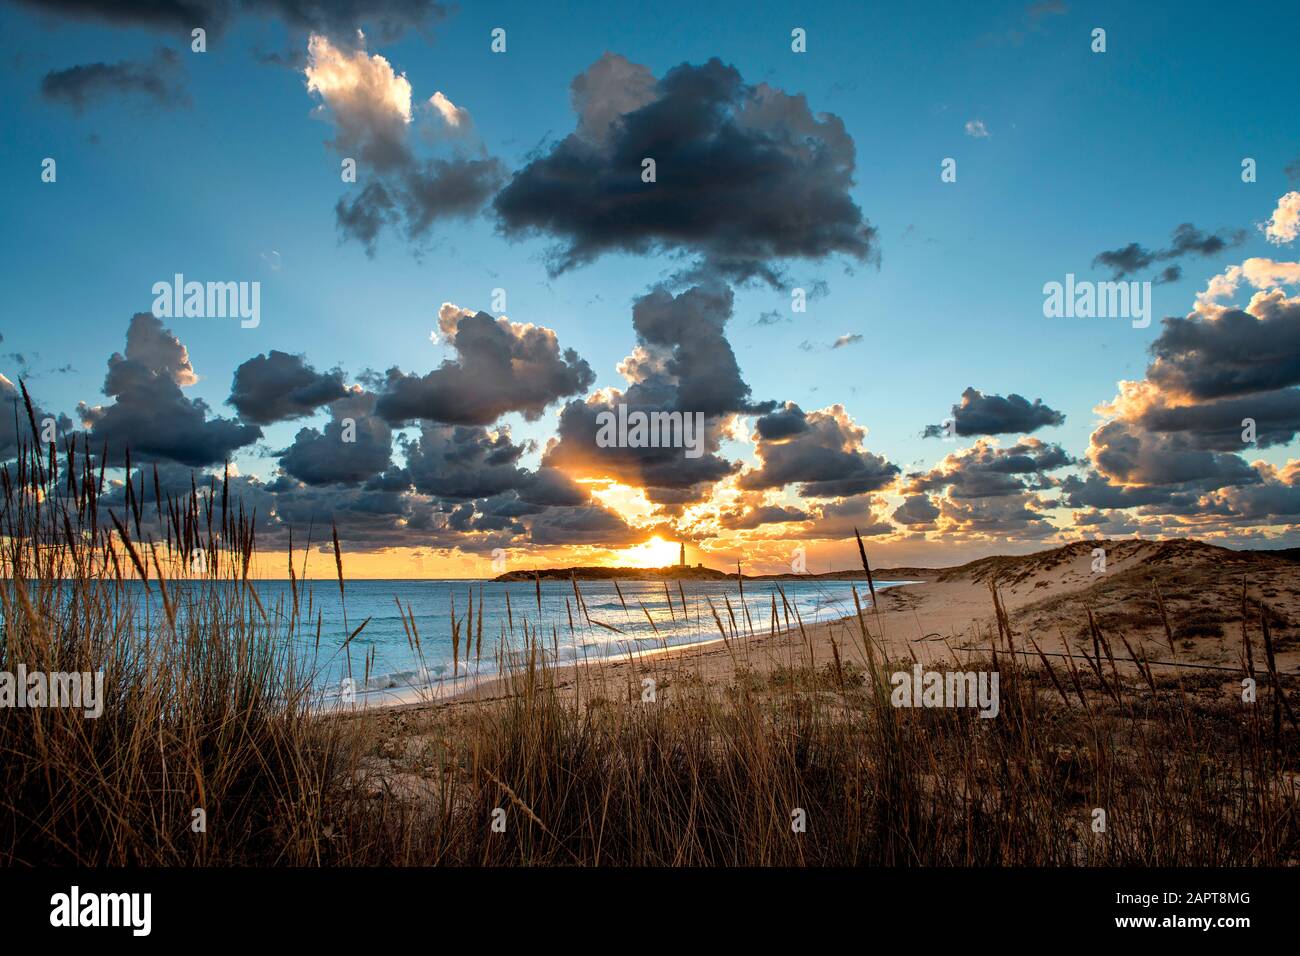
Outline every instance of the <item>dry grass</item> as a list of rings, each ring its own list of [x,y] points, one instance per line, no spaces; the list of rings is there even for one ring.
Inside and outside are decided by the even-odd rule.
[[[309,607],[264,607],[246,572],[255,546],[251,524],[221,488],[166,501],[138,474],[121,515],[100,509],[104,476],[69,447],[58,460],[27,453],[4,471],[1,670],[105,671],[104,716],[87,721],[78,710],[0,710],[0,861],[10,865],[1270,865],[1295,863],[1300,855],[1296,737],[1267,638],[1267,613],[1243,647],[1243,665],[1259,682],[1259,703],[1234,707],[1222,674],[1213,700],[1197,692],[1206,676],[1117,667],[1104,627],[1085,662],[1039,657],[999,610],[999,640],[987,660],[973,657],[962,666],[1001,674],[1001,714],[992,720],[958,709],[898,709],[889,703],[889,674],[912,663],[887,660],[869,615],[859,614],[856,638],[867,665],[801,658],[769,672],[740,671],[730,684],[665,680],[654,702],[642,702],[639,680],[599,672],[574,692],[526,645],[504,696],[405,712],[322,715],[313,711],[307,668],[288,648],[315,626]],[[166,608],[160,618],[141,622],[141,577]],[[208,571],[192,575],[183,556],[204,552]],[[195,807],[207,810],[206,833],[190,826]],[[1106,810],[1105,833],[1092,831],[1095,807]],[[794,811],[802,809],[807,831],[792,830]]]

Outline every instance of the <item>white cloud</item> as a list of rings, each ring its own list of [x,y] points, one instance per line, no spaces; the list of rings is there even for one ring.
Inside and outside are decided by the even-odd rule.
[[[984,122],[980,119],[973,119],[966,122],[964,129],[966,134],[974,138],[990,138],[991,134]]]
[[[469,126],[471,121],[468,111],[452,103],[441,91],[436,91],[428,101],[430,105],[441,117],[446,124],[454,129],[459,129]]]
[[[345,153],[355,152],[378,167],[389,168],[405,162],[408,157],[405,135],[412,118],[411,109],[412,89],[404,74],[396,74],[388,60],[379,54],[370,55],[362,48],[349,50],[335,46],[326,36],[314,35],[309,38],[307,64],[304,70],[308,90],[318,94],[333,116],[338,132],[335,147]]]
[[[1294,241],[1300,234],[1300,191],[1291,191],[1280,198],[1277,207],[1268,221],[1259,225],[1269,242],[1280,245]]]
[[[1213,318],[1227,310],[1219,301],[1235,294],[1242,281],[1259,290],[1266,290],[1284,286],[1300,286],[1300,262],[1282,262],[1260,257],[1252,257],[1211,278],[1207,284],[1205,291],[1197,294],[1194,312],[1208,318]]]

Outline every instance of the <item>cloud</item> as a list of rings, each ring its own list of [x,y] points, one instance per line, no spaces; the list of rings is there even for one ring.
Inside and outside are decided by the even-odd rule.
[[[544,467],[528,474],[516,489],[520,499],[530,504],[546,507],[584,505],[591,499],[586,488],[558,469]]]
[[[280,464],[285,473],[308,485],[344,484],[355,485],[381,474],[391,464],[392,430],[383,419],[374,414],[375,396],[355,386],[345,397],[336,400],[329,406],[330,418],[323,430],[304,428],[298,432],[291,446],[280,454]]]
[[[485,498],[518,488],[527,476],[519,466],[520,457],[531,448],[527,445],[517,445],[512,442],[509,428],[491,432],[480,426],[450,426],[424,422],[415,440],[404,445],[408,471],[416,490],[444,499],[466,499]]]
[[[593,504],[581,507],[566,507],[549,509],[534,520],[530,530],[530,539],[534,545],[597,545],[607,548],[621,547],[635,543],[643,537],[643,533],[634,530],[618,515],[602,506]]]
[[[774,419],[764,415],[755,422],[756,452],[762,466],[740,474],[738,487],[750,490],[778,488],[798,483],[801,497],[844,497],[882,489],[894,482],[900,469],[886,459],[862,448],[867,429],[855,425],[841,404],[805,414],[797,405],[787,402]]]
[[[358,182],[366,182],[352,199],[339,199],[335,208],[337,225],[344,237],[358,240],[373,256],[379,234],[386,225],[403,226],[408,240],[418,241],[426,237],[435,222],[445,219],[468,219],[476,215],[504,179],[505,171],[500,161],[485,154],[441,156],[419,159],[410,143],[410,127],[413,122],[411,85],[404,74],[397,74],[385,56],[337,44],[321,34],[310,37],[304,74],[308,90],[321,97],[320,113],[332,119],[337,133],[330,145],[343,156],[358,160]],[[428,100],[430,109],[441,117],[443,128],[461,137],[473,126],[468,112],[437,92]]]
[[[436,91],[428,101],[430,106],[447,126],[457,129],[469,126],[472,122],[469,111],[457,106],[440,91]]]
[[[1300,460],[1291,459],[1283,469],[1261,464],[1261,480],[1255,483],[1224,488],[1216,491],[1206,498],[1207,512],[1237,524],[1283,523],[1294,525],[1300,515]]]
[[[935,505],[931,496],[924,494],[908,495],[904,500],[903,504],[896,508],[892,515],[894,521],[910,528],[921,526],[933,526],[936,520],[940,515],[940,509]]]
[[[1244,448],[1244,425],[1247,419],[1254,423],[1256,444],[1260,449],[1289,443],[1300,430],[1300,388],[1287,388],[1281,390],[1237,396],[1216,401],[1181,405],[1170,405],[1158,400],[1147,405],[1131,419],[1136,425],[1154,432],[1183,434],[1188,448],[1241,452]]]
[[[140,26],[166,32],[202,27],[211,34],[220,33],[239,16],[245,14],[278,19],[294,31],[322,33],[345,40],[361,28],[370,28],[385,42],[396,40],[408,29],[426,27],[444,19],[449,11],[447,6],[430,0],[333,0],[327,3],[303,2],[299,0],[17,0],[21,5],[69,19],[98,21],[117,26]]]
[[[5,376],[0,373],[0,460],[6,460],[17,455],[20,442],[30,445],[36,440],[47,419],[54,419],[56,437],[61,438],[72,431],[73,423],[65,414],[56,415],[43,409],[33,399],[33,414],[39,434],[33,436],[25,404],[18,386]]]
[[[1276,208],[1268,221],[1259,226],[1270,243],[1279,245],[1290,243],[1300,236],[1300,191],[1290,191],[1280,198]]]
[[[972,386],[963,391],[960,404],[952,406],[954,433],[959,436],[992,435],[1013,433],[1027,434],[1042,427],[1062,425],[1066,419],[1063,414],[1043,404],[1042,399],[1035,399],[1032,404],[1019,394],[1013,393],[1008,396],[986,395]],[[932,424],[925,427],[923,437],[942,437],[947,433],[944,425]]]
[[[966,122],[964,126],[965,135],[975,138],[990,138],[991,134],[982,120],[978,119],[973,119]]]
[[[569,402],[562,410],[556,437],[548,443],[542,462],[582,476],[612,478],[645,488],[651,500],[695,500],[711,484],[732,473],[738,467],[717,454],[731,417],[738,413],[761,413],[772,409],[772,402],[752,403],[749,386],[743,379],[733,350],[725,335],[725,326],[733,314],[733,291],[717,282],[694,287],[675,295],[663,288],[653,289],[633,303],[633,327],[638,341],[634,350],[617,367],[629,384],[626,390],[606,389],[583,400]],[[599,416],[603,412],[615,412],[621,403],[631,412],[678,412],[704,415],[704,439],[699,457],[687,457],[683,448],[653,447],[600,447],[597,442]],[[665,496],[662,489],[691,490],[685,499],[679,494]]]
[[[1070,465],[1074,461],[1060,445],[1026,437],[1012,446],[998,446],[996,439],[980,438],[974,445],[948,455],[928,473],[910,473],[904,487],[906,494],[946,491],[949,498],[991,498],[1050,488],[1056,482],[1045,473]]]
[[[652,84],[649,71],[608,52],[572,82],[571,95],[578,122],[575,131],[517,172],[493,202],[503,231],[510,238],[540,233],[558,239],[548,267],[556,275],[614,251],[642,255],[664,251],[697,257],[703,269],[740,280],[758,277],[778,285],[777,261],[791,259],[819,260],[836,253],[864,262],[876,256],[876,234],[849,195],[855,166],[855,145],[837,115],[812,113],[803,95],[791,96],[766,84],[746,85],[735,68],[714,59],[700,66],[680,65]],[[642,182],[642,161],[655,160],[657,182]]]
[[[1097,407],[1104,420],[1092,433],[1087,455],[1093,469],[1082,479],[1063,483],[1064,501],[1072,507],[1111,508],[1139,507],[1147,517],[1170,516],[1204,529],[1207,521],[1223,519],[1221,503],[1250,494],[1235,491],[1273,481],[1267,463],[1246,461],[1243,452],[1292,442],[1300,427],[1300,298],[1288,298],[1280,288],[1256,292],[1245,307],[1217,305],[1244,281],[1257,288],[1300,278],[1300,265],[1252,258],[1211,279],[1206,291],[1197,297],[1196,310],[1184,318],[1168,318],[1151,348],[1153,359],[1142,382],[1121,382],[1116,399]]]
[[[811,516],[811,521],[800,530],[786,529],[787,536],[795,538],[821,540],[850,538],[856,531],[864,537],[893,534],[898,530],[888,519],[886,502],[881,496],[870,494],[860,494],[818,504],[816,514]]]
[[[588,388],[596,378],[588,364],[571,349],[561,351],[556,334],[551,329],[494,318],[485,312],[473,313],[447,302],[439,309],[439,327],[443,338],[457,355],[423,376],[408,374],[395,367],[388,371],[376,412],[393,424],[416,418],[451,424],[487,425],[508,412],[519,412],[529,421],[538,419],[549,404]]]
[[[675,295],[660,286],[635,301],[633,307],[633,327],[640,347],[620,365],[620,371],[650,388],[671,382],[675,391],[674,409],[711,415],[755,409],[750,400],[750,387],[743,381],[735,355],[723,331],[733,313],[734,295],[731,289],[716,283],[693,287]]]
[[[184,345],[150,313],[135,313],[128,329],[125,353],[114,353],[108,361],[108,371],[103,388],[104,393],[116,401],[106,406],[77,406],[84,426],[91,430],[97,447],[106,441],[115,460],[129,447],[133,459],[148,461],[171,461],[194,467],[220,463],[236,450],[261,438],[261,428],[222,418],[208,418],[209,407],[202,399],[186,399],[181,390],[198,382]]]
[[[1300,285],[1300,262],[1280,262],[1260,257],[1250,257],[1238,265],[1234,265],[1209,280],[1204,291],[1197,294],[1194,313],[1205,318],[1213,318],[1228,309],[1219,304],[1219,300],[1236,294],[1243,281],[1257,289],[1267,289],[1289,285]]]
[[[255,356],[238,366],[234,374],[232,390],[228,403],[234,407],[245,421],[261,425],[303,417],[314,413],[318,408],[346,395],[341,368],[321,374],[307,364],[303,356],[272,350],[268,354]]]
[[[1147,378],[1165,392],[1194,399],[1211,399],[1300,385],[1300,298],[1287,298],[1280,290],[1255,296],[1247,309],[1225,309],[1211,319],[1194,316],[1165,318],[1161,334],[1151,346],[1154,359],[1147,371]]]
[[[322,35],[312,35],[308,45],[308,59],[304,72],[308,91],[320,95],[323,104],[319,111],[328,110],[336,127],[336,137],[331,145],[343,155],[352,156],[382,171],[405,165],[411,160],[406,139],[407,126],[412,122],[411,102],[413,89],[404,74],[397,75],[385,57],[358,49],[341,48]]]
[[[115,63],[94,62],[47,73],[41,83],[41,94],[48,101],[62,103],[80,114],[92,103],[115,96],[139,95],[166,109],[189,104],[189,99],[183,88],[182,72],[178,55],[172,50],[159,47],[149,61],[123,61]]]
[[[1118,249],[1100,252],[1093,260],[1093,266],[1104,266],[1112,269],[1112,278],[1117,280],[1145,270],[1158,262],[1173,260],[1188,255],[1207,257],[1243,243],[1246,238],[1246,230],[1222,230],[1213,234],[1204,233],[1189,222],[1176,227],[1171,235],[1171,244],[1163,249],[1149,250],[1135,242]],[[1167,269],[1162,274],[1163,281],[1169,281],[1176,276]]]
[[[1057,529],[1044,514],[1051,505],[1039,494],[1061,483],[1048,473],[1065,467],[1075,462],[1060,445],[1025,437],[1011,446],[1001,447],[994,438],[980,438],[974,445],[950,454],[928,472],[909,474],[900,489],[905,501],[893,514],[894,520],[912,531],[941,534],[944,540],[1037,539],[1057,534]]]
[[[810,512],[793,507],[777,505],[757,505],[742,511],[722,513],[719,517],[720,526],[729,530],[752,530],[770,524],[781,524],[807,521],[813,516]]]
[[[960,498],[948,497],[941,499],[940,529],[945,540],[962,537],[989,539],[1020,540],[1049,537],[1058,533],[1058,529],[1051,523],[1043,512],[1044,504],[1037,496],[1025,492],[1011,495],[986,498]]]
[[[838,349],[862,342],[864,338],[862,334],[853,333],[841,335],[837,338],[831,346],[832,349]]]
[[[1137,422],[1114,420],[1101,425],[1091,436],[1088,456],[1100,475],[1116,484],[1157,487],[1180,490],[1210,490],[1227,485],[1258,481],[1257,473],[1238,455],[1203,449],[1185,434],[1148,432]]]

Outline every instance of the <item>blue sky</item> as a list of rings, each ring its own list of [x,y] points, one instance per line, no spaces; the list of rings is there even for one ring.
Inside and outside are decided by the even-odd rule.
[[[1282,3],[1223,7],[1206,3],[1048,5],[943,3],[868,9],[860,3],[663,3],[635,10],[615,5],[467,4],[439,22],[367,48],[405,75],[418,102],[439,91],[471,114],[482,148],[515,172],[574,130],[568,84],[608,50],[654,73],[719,57],[746,80],[806,96],[811,111],[840,116],[857,152],[853,200],[878,233],[879,264],[836,257],[786,263],[791,285],[829,287],[803,314],[791,314],[789,290],[739,285],[727,334],[753,396],[816,409],[838,402],[869,434],[865,445],[908,472],[928,469],[954,448],[919,437],[923,426],[943,420],[966,387],[1042,400],[1066,420],[1034,434],[1081,456],[1098,421],[1092,407],[1115,397],[1117,381],[1142,379],[1163,315],[1186,316],[1207,280],[1249,257],[1295,258],[1256,229],[1293,185],[1283,170],[1300,155],[1294,124],[1296,7]],[[333,204],[359,186],[340,183],[330,115],[306,88],[302,68],[261,62],[257,53],[305,54],[305,32],[269,17],[242,16],[197,55],[181,29],[62,18],[27,4],[2,4],[5,96],[0,101],[7,228],[0,239],[7,304],[3,336],[3,374],[25,382],[43,407],[73,414],[78,402],[100,403],[106,358],[122,347],[130,315],[150,309],[152,284],[173,275],[262,282],[262,322],[255,330],[221,319],[172,320],[201,380],[185,391],[227,417],[232,371],[250,356],[273,349],[304,354],[316,368],[429,370],[450,353],[429,340],[442,301],[487,311],[494,287],[508,291],[510,319],[547,327],[591,364],[598,386],[625,386],[615,367],[633,347],[631,302],[681,267],[680,256],[611,254],[553,278],[544,265],[551,238],[507,239],[489,216],[437,223],[418,246],[390,229],[373,254],[339,234]],[[1044,318],[1042,285],[1065,276],[1106,280],[1093,256],[1135,242],[1154,250],[1186,221],[1203,231],[1246,230],[1244,242],[1210,255],[1181,257],[1182,279],[1154,286],[1155,323],[1141,330],[1122,320]],[[78,64],[147,60],[160,44],[178,51],[186,105],[166,109],[147,97],[110,95],[77,112],[41,94],[43,76]],[[271,424],[262,443],[238,452],[240,470],[271,480],[278,464],[263,452],[284,446],[317,418]],[[517,440],[547,441],[555,416],[529,423],[514,412],[503,417]],[[1282,467],[1295,452],[1294,440],[1248,454]],[[58,159],[58,183],[41,183],[40,161]],[[508,30],[505,55],[488,49],[494,26]],[[957,183],[939,181],[944,157],[958,160]],[[807,53],[789,49],[793,27],[807,29]],[[1257,160],[1257,182],[1241,182],[1242,157]],[[1092,28],[1107,30],[1107,52],[1090,51]],[[830,349],[841,335],[862,335],[856,344]],[[972,121],[984,123],[987,137],[967,134]],[[782,321],[756,324],[775,309]]]

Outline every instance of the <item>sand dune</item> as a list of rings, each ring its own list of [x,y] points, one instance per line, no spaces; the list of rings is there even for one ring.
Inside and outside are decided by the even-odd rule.
[[[971,653],[987,650],[996,631],[991,588],[995,585],[1026,655],[1033,653],[1028,636],[1048,655],[1092,653],[1088,608],[1110,641],[1120,670],[1136,671],[1126,646],[1157,669],[1201,671],[1212,689],[1215,668],[1222,668],[1223,693],[1230,694],[1241,675],[1243,610],[1258,668],[1263,664],[1260,614],[1267,614],[1280,673],[1300,672],[1300,564],[1288,552],[1236,551],[1197,541],[1098,540],[1080,542],[1024,556],[997,556],[946,569],[884,568],[873,571],[875,579],[919,582],[878,592],[879,608],[866,610],[867,628],[884,645],[890,660],[942,665],[962,662]],[[734,640],[640,655],[630,659],[580,665],[559,680],[567,688],[604,685],[609,678],[654,677],[663,690],[677,682],[728,682],[743,672],[762,674],[793,663],[802,648],[810,648],[815,666],[829,662],[837,652],[843,660],[865,665],[856,617],[774,633],[757,629]],[[492,698],[504,693],[501,684],[489,683],[462,694],[460,700]],[[1096,549],[1105,551],[1105,570],[1097,570]]]

